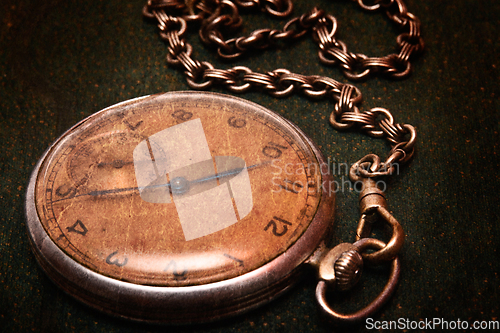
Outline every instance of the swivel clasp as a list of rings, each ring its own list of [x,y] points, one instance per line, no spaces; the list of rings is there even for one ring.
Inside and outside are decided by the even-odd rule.
[[[363,238],[370,237],[373,224],[378,221],[382,220],[388,223],[392,230],[392,235],[388,243],[381,249],[372,253],[363,253],[363,259],[374,265],[389,261],[396,257],[400,251],[403,245],[405,236],[401,225],[392,215],[388,210],[384,193],[378,187],[376,182],[371,178],[361,178],[364,186],[360,194],[360,206],[361,216],[358,225],[356,239],[358,241]]]

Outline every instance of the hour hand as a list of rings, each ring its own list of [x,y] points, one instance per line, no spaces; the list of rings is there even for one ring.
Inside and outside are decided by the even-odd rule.
[[[126,165],[135,163],[132,161],[124,161],[120,159],[116,159],[111,162],[99,162],[97,165],[97,167],[101,168],[102,167],[108,166],[108,165],[113,167],[117,169],[121,168]]]

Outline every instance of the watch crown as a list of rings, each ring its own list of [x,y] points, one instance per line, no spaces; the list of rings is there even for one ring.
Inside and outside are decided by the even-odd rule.
[[[341,254],[337,260],[334,265],[336,284],[338,290],[345,291],[351,289],[358,281],[361,275],[363,265],[363,261],[361,255],[355,250],[350,250]]]

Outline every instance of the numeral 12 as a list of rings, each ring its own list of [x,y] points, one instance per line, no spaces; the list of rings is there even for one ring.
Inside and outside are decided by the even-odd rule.
[[[264,229],[264,231],[266,231],[272,227],[271,232],[276,236],[280,237],[286,234],[288,230],[288,226],[292,226],[292,223],[281,218],[274,216],[272,220],[268,223]]]

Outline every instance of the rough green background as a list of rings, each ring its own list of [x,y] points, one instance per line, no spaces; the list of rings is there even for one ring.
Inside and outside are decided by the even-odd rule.
[[[39,268],[30,250],[23,211],[25,190],[29,175],[37,160],[54,139],[74,123],[103,108],[129,98],[160,92],[188,89],[181,72],[168,67],[165,62],[166,48],[157,35],[157,28],[141,18],[142,1],[4,0],[0,5],[0,132],[1,139],[0,188],[0,329],[4,332],[254,332],[339,332],[321,319],[314,300],[315,278],[305,279],[288,294],[255,311],[232,319],[207,325],[181,327],[163,327],[132,323],[103,315],[72,299],[53,284]],[[374,319],[379,320],[407,319],[411,321],[440,318],[450,321],[500,320],[499,235],[498,199],[499,141],[499,32],[500,2],[496,0],[468,1],[408,0],[409,10],[421,19],[427,50],[415,61],[412,77],[402,81],[374,78],[358,84],[364,95],[364,109],[380,106],[390,109],[398,122],[415,124],[419,133],[418,152],[407,168],[389,182],[388,196],[390,208],[403,225],[407,236],[401,256],[403,267],[402,281],[393,298]],[[357,133],[338,133],[326,122],[333,105],[298,97],[277,100],[254,92],[242,96],[286,116],[309,134],[333,162],[351,164],[370,151],[384,155],[389,151],[385,143]],[[380,56],[394,51],[397,30],[381,13],[368,14],[349,1],[315,1],[339,20],[339,38],[346,42],[351,51]],[[238,62],[229,64],[218,61],[213,53],[202,49],[195,33],[188,39],[195,47],[195,57],[208,60],[223,69],[242,63],[259,72],[284,67],[299,73],[327,75],[345,82],[338,68],[328,68],[318,64],[315,44],[306,38],[285,49],[257,52]],[[334,242],[353,240],[358,215],[356,193],[347,190],[338,194]],[[383,286],[385,273],[368,272],[354,296],[342,298],[335,307],[346,310],[360,307]],[[258,27],[279,26],[280,22],[248,16],[248,31]],[[313,7],[313,1],[296,1],[296,14]],[[348,331],[364,330],[363,326]]]

